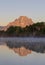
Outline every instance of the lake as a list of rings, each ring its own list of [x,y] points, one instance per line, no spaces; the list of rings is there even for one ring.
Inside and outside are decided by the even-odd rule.
[[[45,38],[34,38],[35,39],[32,38],[0,38],[0,65],[45,65],[45,39],[44,41]],[[33,39],[34,41],[32,42],[31,40]],[[35,40],[38,40],[37,43]],[[33,47],[33,48],[32,49],[32,47]]]

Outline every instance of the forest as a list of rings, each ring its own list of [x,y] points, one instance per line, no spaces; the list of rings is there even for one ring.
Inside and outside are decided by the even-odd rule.
[[[14,26],[9,27],[5,32],[4,30],[0,31],[0,37],[33,37],[31,36],[36,37],[45,37],[45,22],[39,22],[35,23],[33,25],[27,26],[24,28],[18,26],[12,27]]]

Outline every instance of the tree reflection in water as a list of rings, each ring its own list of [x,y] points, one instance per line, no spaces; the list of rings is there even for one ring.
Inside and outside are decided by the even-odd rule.
[[[23,42],[19,43],[20,42],[16,43],[18,42],[9,41],[7,42],[6,42],[8,47],[14,50],[14,52],[18,53],[19,55],[24,56],[29,54],[33,52],[32,51],[43,53],[45,53],[45,43],[43,43],[41,42],[42,43],[37,42],[39,43],[34,42],[36,43],[31,42],[33,43],[25,42],[24,44]]]

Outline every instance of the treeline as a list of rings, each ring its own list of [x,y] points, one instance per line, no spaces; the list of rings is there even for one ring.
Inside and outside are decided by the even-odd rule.
[[[3,37],[8,36],[15,37],[15,36],[19,37],[23,37],[26,36],[24,37],[29,36],[27,37],[32,36],[36,37],[35,36],[41,37],[39,36],[45,37],[45,23],[43,22],[39,22],[37,23],[32,24],[34,25],[26,26],[25,28],[17,27],[19,26],[12,27],[14,26],[9,27],[6,31],[0,31],[0,36],[5,36]]]

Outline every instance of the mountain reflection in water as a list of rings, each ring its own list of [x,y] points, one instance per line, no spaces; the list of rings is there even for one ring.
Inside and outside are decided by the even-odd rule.
[[[18,54],[23,56],[28,54],[32,52],[33,51],[40,53],[45,53],[45,43],[40,42],[42,43],[37,42],[39,43],[34,42],[36,43],[32,43],[24,42],[26,43],[20,42],[22,43],[17,42],[9,41],[5,43],[7,44],[7,46],[12,49],[17,53],[18,53]]]
[[[24,57],[17,55],[19,54],[14,53],[14,51],[7,46],[5,45],[0,45],[0,65],[45,65],[45,54],[39,53],[37,53],[32,51],[32,53],[26,56],[22,56]]]
[[[8,44],[6,45],[16,53],[20,55],[21,56],[27,56],[27,55],[32,53],[32,50],[27,48],[26,47],[25,43],[16,43],[9,41],[5,43]]]
[[[13,48],[14,52],[19,54],[21,56],[25,56],[31,53],[32,51],[28,49],[24,48],[26,47],[22,47],[20,48]]]

